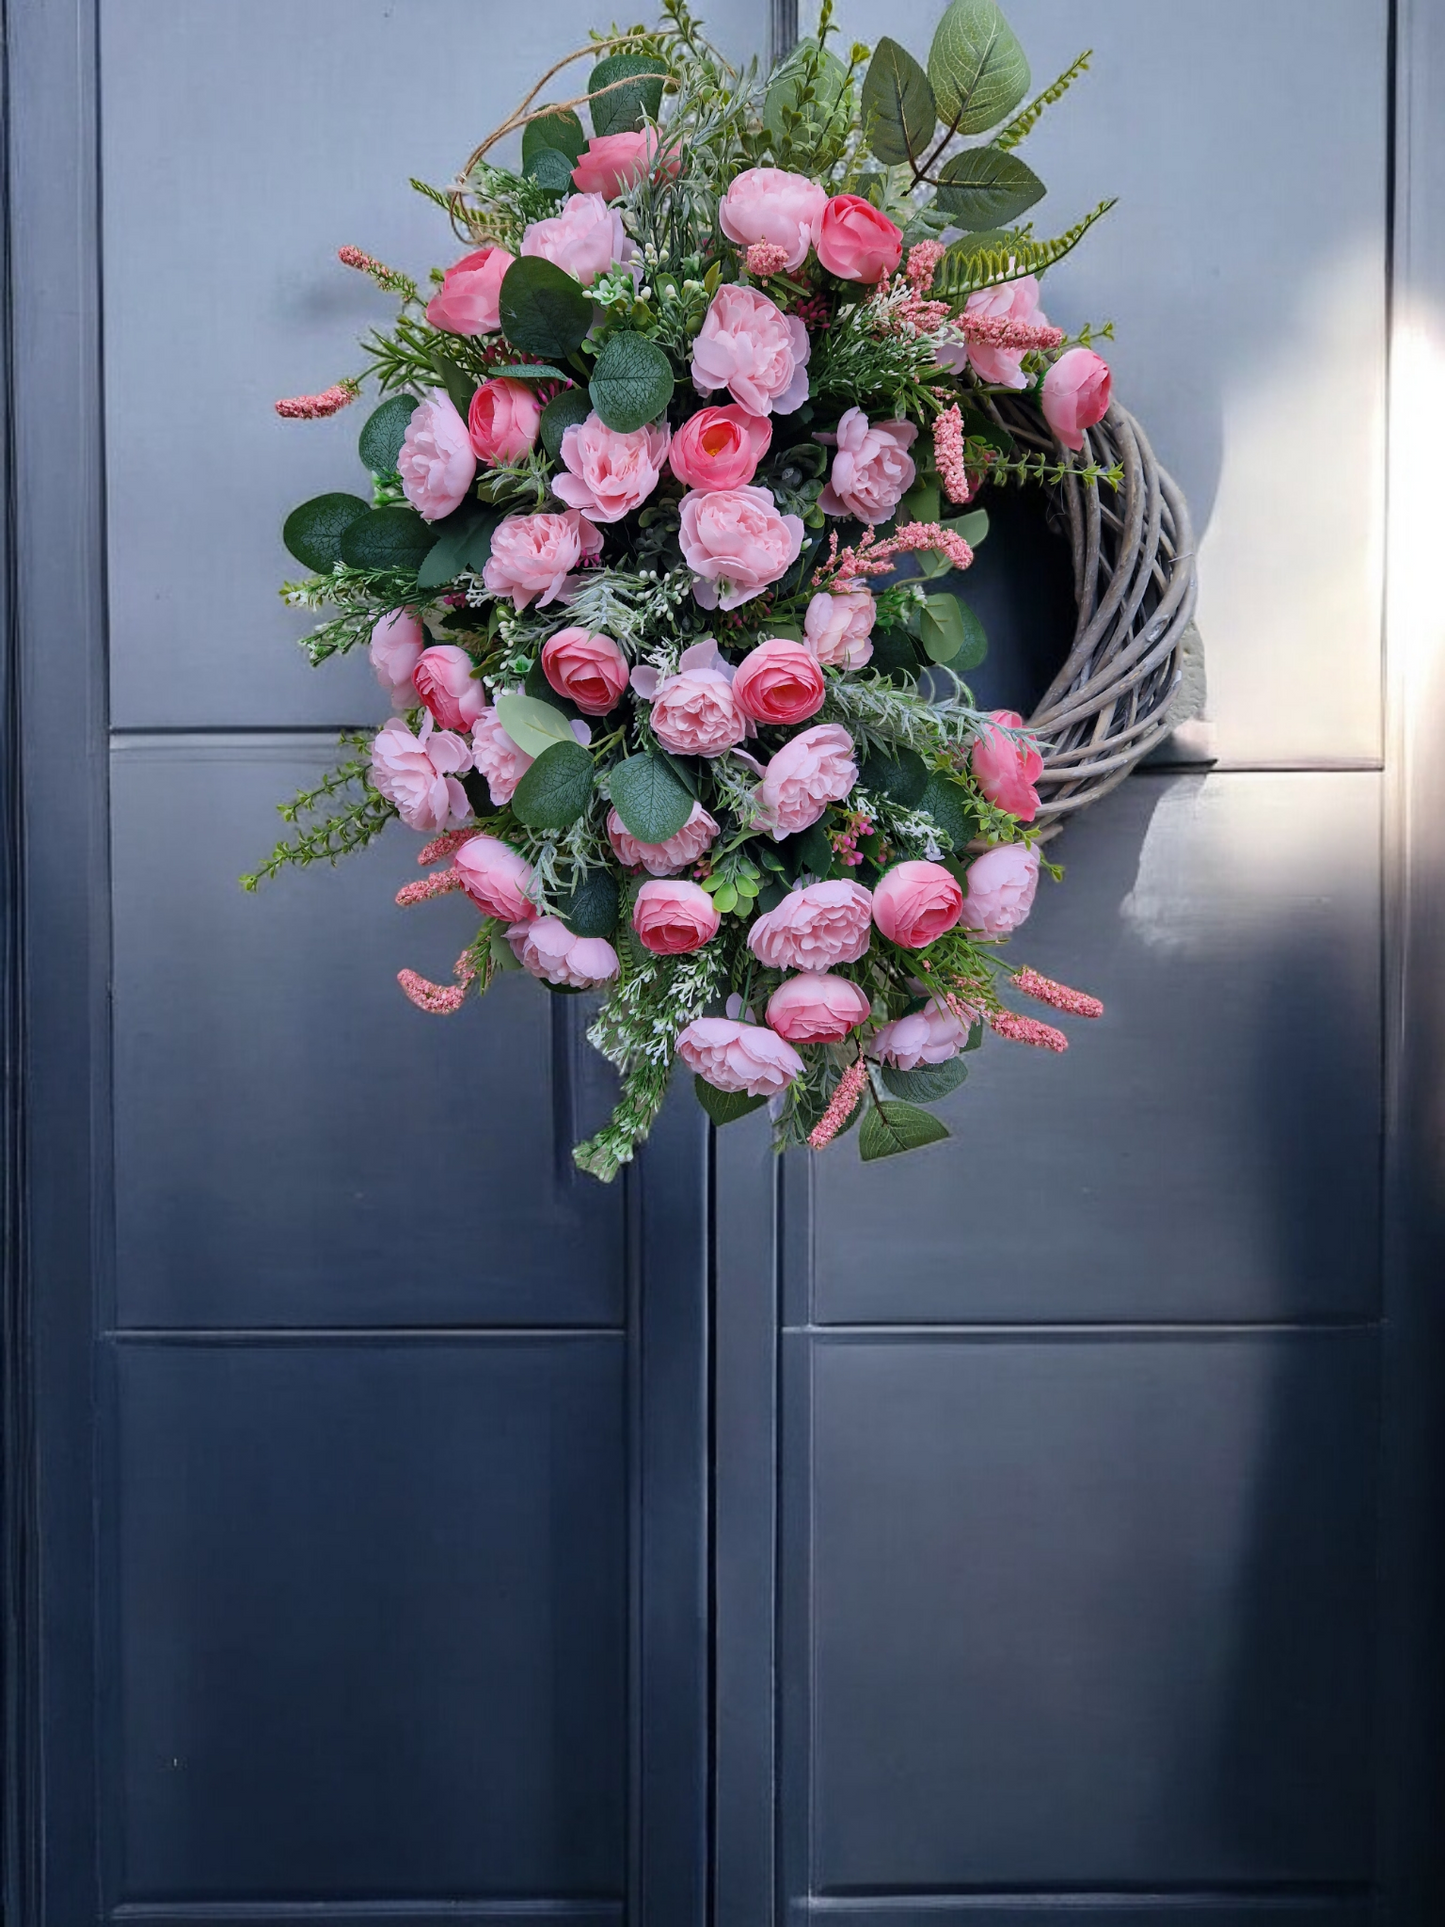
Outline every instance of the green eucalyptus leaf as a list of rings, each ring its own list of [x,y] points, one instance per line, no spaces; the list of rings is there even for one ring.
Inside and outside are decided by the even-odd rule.
[[[358,496],[337,492],[310,499],[293,510],[284,523],[282,534],[285,547],[303,565],[317,573],[328,573],[341,558],[341,540],[347,528],[359,518],[371,512],[369,504]]]
[[[524,679],[523,692],[528,697],[553,707],[571,719],[580,718],[581,713],[574,704],[557,692],[547,680],[540,653]]]
[[[583,882],[575,892],[558,906],[558,913],[577,936],[588,938],[610,938],[616,930],[619,913],[620,898],[616,880],[607,870],[595,869],[587,873]]]
[[[926,68],[941,119],[956,132],[967,135],[983,133],[1006,119],[1019,104],[1029,87],[1029,67],[1024,51],[994,0],[952,0],[936,29]]]
[[[968,790],[940,770],[929,773],[928,781],[917,807],[928,814],[942,832],[946,834],[956,852],[963,852],[978,831],[978,821],[973,813]]]
[[[662,843],[682,829],[691,814],[694,799],[664,760],[643,753],[626,759],[611,771],[611,802],[626,829],[640,842]]]
[[[529,163],[539,154],[549,150],[561,153],[575,164],[587,146],[587,137],[581,120],[573,110],[559,107],[528,121],[523,129],[522,144],[523,173],[529,172]]]
[[[581,424],[592,411],[590,395],[585,389],[574,387],[562,391],[548,402],[542,411],[539,432],[543,446],[551,460],[555,462],[559,461],[562,438],[568,427]]]
[[[498,722],[505,733],[524,753],[535,758],[540,756],[552,745],[558,743],[577,743],[568,718],[552,705],[511,690],[500,694],[495,705]]]
[[[938,1119],[906,1102],[893,1100],[871,1104],[861,1124],[859,1146],[861,1159],[870,1161],[908,1151],[950,1137],[950,1133]]]
[[[664,81],[670,71],[665,62],[655,56],[619,52],[596,63],[588,78],[589,105],[594,131],[599,136],[640,131],[646,120],[656,120],[660,107]],[[632,85],[616,85],[631,78]]]
[[[980,146],[953,156],[940,171],[935,204],[958,226],[968,230],[987,229],[1012,221],[1045,196],[1045,184],[1015,155],[990,146]]]
[[[941,1063],[922,1065],[908,1071],[889,1065],[881,1068],[882,1082],[894,1096],[920,1103],[936,1102],[954,1090],[966,1080],[967,1068],[958,1055]]]
[[[544,149],[535,153],[524,165],[524,173],[537,182],[539,186],[557,193],[570,193],[573,188],[572,174],[574,163],[564,154],[554,149]]]
[[[902,628],[884,627],[874,629],[871,636],[873,653],[866,667],[867,672],[874,672],[899,685],[916,682],[921,665],[912,637]]]
[[[545,357],[565,357],[580,345],[592,325],[593,305],[576,279],[540,256],[519,256],[506,271],[499,294],[499,310],[503,330],[512,347]]]
[[[697,1100],[715,1126],[721,1126],[738,1119],[764,1106],[768,1101],[766,1096],[750,1096],[745,1092],[724,1092],[708,1083],[700,1076],[694,1076],[694,1088]]]
[[[667,409],[675,386],[672,365],[664,351],[645,336],[632,331],[614,334],[602,350],[594,369],[589,390],[592,406],[604,424],[618,433],[630,433],[653,421]]]
[[[977,549],[987,537],[989,526],[988,512],[984,509],[977,509],[965,515],[941,524],[946,530],[956,535],[969,544],[971,548]]]
[[[514,815],[522,824],[539,829],[563,829],[575,822],[585,812],[591,797],[594,772],[593,759],[570,735],[567,741],[555,741],[540,754],[522,776],[510,804]]]
[[[932,662],[952,664],[959,671],[976,667],[984,660],[987,652],[987,637],[982,625],[973,611],[951,594],[937,593],[927,596],[919,615],[919,636],[923,649]]]
[[[435,543],[435,532],[414,509],[396,503],[372,509],[349,524],[342,535],[340,545],[341,559],[352,567],[376,570],[417,570]]]
[[[899,746],[894,755],[887,756],[876,750],[872,751],[862,765],[859,780],[861,785],[873,794],[886,798],[904,809],[913,809],[918,805],[926,790],[929,774],[927,766],[918,754],[905,746]]]
[[[878,41],[863,84],[860,106],[874,156],[888,165],[898,165],[923,155],[933,137],[937,119],[933,90],[925,72],[908,50],[886,35]]]
[[[444,528],[418,568],[418,588],[435,589],[445,586],[465,569],[479,572],[489,556],[492,535],[501,518],[495,514],[467,514],[452,518],[459,522],[456,528]]]
[[[571,380],[571,376],[565,371],[545,363],[516,363],[492,367],[489,371],[488,379],[504,378],[521,381],[534,380],[538,381]]]
[[[925,482],[920,480],[900,502],[895,518],[900,527],[910,522],[937,523],[941,512],[941,494],[938,484]]]
[[[399,454],[412,414],[418,404],[416,397],[408,394],[397,394],[384,401],[368,418],[361,431],[359,439],[359,454],[363,465],[374,474],[391,475],[396,471]]]

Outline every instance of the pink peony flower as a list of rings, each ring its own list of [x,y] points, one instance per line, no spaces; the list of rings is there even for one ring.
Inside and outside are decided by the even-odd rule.
[[[940,364],[958,373],[970,362],[981,381],[1017,390],[1027,386],[1028,379],[1022,372],[1023,350],[1000,349],[981,344],[960,342],[947,344],[936,356]],[[975,292],[967,299],[967,314],[1022,323],[1046,324],[1040,304],[1038,279],[1030,274],[996,287]]]
[[[968,890],[962,906],[963,927],[989,938],[1005,936],[1025,921],[1032,907],[1038,882],[1039,862],[1037,851],[1024,844],[1001,844],[977,857],[967,870]]]
[[[858,775],[852,738],[841,724],[813,725],[788,741],[770,760],[756,794],[762,822],[775,841],[809,827],[821,817],[829,803],[843,800],[853,788]]]
[[[653,732],[665,748],[682,755],[716,756],[743,741],[748,723],[733,694],[731,668],[721,657],[714,641],[707,639],[682,653],[677,674],[657,683],[651,694]],[[633,687],[646,698],[651,676],[644,670],[633,672]]]
[[[616,977],[620,965],[614,947],[604,940],[577,937],[559,917],[544,916],[512,923],[505,935],[519,963],[531,974],[547,983],[586,990]]]
[[[1017,816],[1023,822],[1031,822],[1037,813],[1039,798],[1033,785],[1043,771],[1043,758],[1033,738],[1012,738],[999,728],[985,728],[974,742],[970,758],[971,769],[985,797],[993,804]],[[993,723],[1013,730],[1023,727],[1021,714],[1006,710],[990,711]]]
[[[683,828],[661,844],[641,843],[628,832],[614,809],[609,812],[606,824],[608,840],[619,862],[628,869],[643,868],[656,878],[671,875],[693,864],[716,839],[719,825],[701,805],[695,803]]]
[[[587,287],[614,265],[631,266],[638,252],[633,242],[627,237],[619,211],[610,208],[601,193],[589,192],[571,195],[558,215],[531,223],[523,233],[521,255],[547,259]]]
[[[1090,349],[1077,347],[1067,351],[1050,366],[1043,383],[1042,406],[1045,417],[1060,443],[1076,452],[1083,448],[1083,432],[1103,419],[1109,408],[1111,392],[1111,372],[1107,363]]]
[[[837,447],[829,482],[819,497],[819,507],[830,516],[851,515],[874,526],[889,519],[915,479],[916,465],[907,452],[917,435],[916,425],[903,421],[887,421],[871,425],[862,410],[854,405],[841,416],[837,430]]]
[[[957,1055],[968,1041],[968,1031],[951,1010],[931,1001],[923,1011],[911,1014],[882,1026],[872,1040],[870,1051],[878,1060],[909,1070],[946,1061]]]
[[[465,424],[444,389],[435,388],[418,404],[411,417],[398,457],[398,470],[406,499],[427,521],[435,521],[451,513],[467,495],[475,475],[476,456]]]
[[[724,406],[706,406],[688,419],[673,435],[668,458],[674,475],[690,488],[705,491],[725,490],[751,483],[758,465],[770,446],[772,431],[769,418],[752,414],[735,403]]]
[[[641,885],[632,912],[632,925],[645,949],[661,955],[681,954],[699,949],[716,934],[721,918],[711,896],[697,884],[674,878],[659,878]]]
[[[825,269],[841,279],[874,284],[897,270],[902,256],[902,231],[868,201],[854,194],[841,194],[828,201],[814,242],[818,258]]]
[[[805,642],[822,666],[854,671],[866,665],[874,652],[870,637],[876,614],[873,596],[866,588],[844,592],[818,592],[810,600],[804,619]]]
[[[534,919],[538,914],[536,906],[527,895],[533,876],[531,867],[522,855],[496,837],[484,834],[471,838],[457,850],[454,860],[467,893],[485,913],[510,924]]]
[[[399,716],[387,721],[371,744],[371,781],[377,790],[395,805],[403,821],[412,828],[432,835],[467,822],[472,812],[459,776],[471,767],[471,754],[464,740],[452,733],[436,730],[431,715],[426,715],[416,736]]]
[[[803,537],[803,521],[796,515],[779,515],[769,490],[749,485],[723,490],[688,493],[682,500],[679,540],[683,556],[695,575],[694,596],[703,607],[731,609],[751,599],[786,573],[800,553]]]
[[[426,645],[426,635],[420,620],[408,610],[398,610],[382,618],[373,628],[369,649],[370,659],[380,685],[391,692],[393,706],[400,709],[411,707],[418,699],[412,680],[416,664]]]
[[[749,929],[748,944],[754,955],[767,967],[811,972],[829,970],[836,963],[858,961],[870,947],[872,926],[870,893],[860,885],[847,880],[824,880],[790,892],[774,909],[757,918]]]
[[[670,435],[665,421],[624,433],[608,428],[594,411],[581,423],[567,427],[561,441],[561,458],[567,472],[554,475],[553,493],[597,523],[613,523],[637,508],[654,491],[668,450]]]
[[[787,978],[772,995],[766,1009],[766,1021],[771,1028],[793,1044],[837,1042],[869,1017],[870,1001],[860,986],[846,978],[817,971]]]
[[[515,257],[502,247],[488,246],[469,253],[447,270],[440,288],[427,305],[426,318],[431,327],[467,337],[500,329],[499,300],[501,282]]]
[[[734,699],[745,714],[761,724],[794,725],[817,713],[827,693],[818,659],[801,643],[784,637],[761,640],[746,656],[736,671],[733,684]]]
[[[960,921],[965,893],[956,878],[938,863],[917,860],[899,863],[885,873],[873,890],[873,917],[883,936],[909,950],[926,947]]]
[[[646,174],[658,150],[658,136],[656,128],[649,127],[637,131],[592,137],[572,172],[572,180],[579,193],[611,200]],[[675,177],[680,169],[680,155],[675,147],[664,156],[657,171]]]
[[[593,524],[573,508],[561,514],[510,515],[496,528],[483,574],[485,586],[495,594],[510,593],[517,611],[526,608],[535,598],[539,608],[563,596],[568,576],[584,558],[599,555],[603,538]]]
[[[543,672],[550,686],[577,706],[585,715],[600,716],[614,708],[628,686],[628,663],[613,638],[591,633],[580,627],[571,627],[555,633],[543,646],[541,657]]]
[[[491,464],[517,461],[536,445],[542,407],[533,386],[525,382],[504,378],[495,378],[487,381],[475,391],[469,408],[468,425],[470,441],[479,461]]]
[[[719,207],[719,223],[725,236],[743,248],[760,242],[773,244],[784,251],[780,266],[791,272],[802,265],[817,238],[828,202],[825,189],[803,176],[772,167],[754,167],[735,175]]]
[[[472,676],[473,664],[466,651],[455,645],[434,645],[424,650],[418,660],[414,674],[414,683],[418,695],[441,729],[469,731],[487,707],[483,684]]]
[[[518,784],[533,760],[504,732],[493,707],[483,710],[473,728],[473,764],[486,780],[493,803],[500,807],[509,802]]]
[[[678,1036],[676,1051],[690,1069],[718,1090],[771,1097],[782,1091],[805,1070],[802,1058],[777,1033],[766,1027],[723,1017],[695,1019]]]
[[[693,344],[692,371],[694,385],[701,394],[727,387],[734,401],[756,416],[794,412],[808,397],[807,367],[811,347],[805,326],[796,316],[785,316],[767,296],[740,284],[726,283],[718,288]]]

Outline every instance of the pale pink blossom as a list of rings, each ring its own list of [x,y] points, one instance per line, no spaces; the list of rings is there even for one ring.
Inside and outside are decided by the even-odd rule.
[[[530,974],[549,984],[587,990],[616,977],[620,964],[613,946],[604,940],[577,937],[560,918],[548,915],[513,923],[504,933],[518,961]]]
[[[957,923],[964,909],[964,890],[955,877],[939,863],[913,859],[895,865],[885,873],[873,890],[873,918],[883,936],[907,949],[925,948]]]
[[[733,695],[733,671],[710,637],[682,652],[676,674],[657,681],[656,672],[645,667],[633,671],[632,681],[635,692],[652,703],[651,727],[663,747],[681,755],[717,756],[741,742],[747,732],[747,719]]]
[[[591,192],[571,195],[556,216],[531,223],[523,233],[521,256],[546,258],[586,287],[615,265],[631,267],[638,253],[635,245],[626,234],[620,212],[608,206],[603,194]]]
[[[717,289],[692,348],[693,385],[703,394],[727,387],[734,401],[757,416],[792,413],[807,399],[810,344],[806,328],[798,317],[786,315],[759,291],[736,283],[725,283]]]
[[[765,1010],[767,1025],[793,1044],[837,1042],[870,1016],[870,1000],[862,988],[850,979],[824,972],[809,972],[787,978],[772,995]]]
[[[723,233],[738,246],[748,247],[760,243],[771,244],[782,250],[776,266],[792,271],[802,266],[817,237],[829,201],[825,189],[805,176],[772,167],[753,167],[734,176],[719,206],[718,217]]]
[[[591,138],[572,172],[572,182],[580,193],[614,199],[628,186],[635,184],[646,174],[658,151],[657,128],[647,127],[637,132],[625,132]],[[663,157],[656,172],[676,177],[682,157],[674,146]]]
[[[465,732],[471,729],[486,708],[486,694],[482,683],[474,677],[472,658],[457,645],[434,645],[424,650],[417,662],[414,674],[414,685],[420,699],[430,712],[440,728]]]
[[[476,457],[466,424],[443,388],[430,389],[412,413],[396,463],[406,500],[429,522],[449,515],[467,496],[476,472]]]
[[[695,863],[717,838],[719,825],[700,803],[695,803],[683,828],[661,843],[646,843],[633,838],[614,809],[608,812],[606,832],[611,847],[619,862],[628,869],[642,868],[655,878],[675,874]]]
[[[486,707],[473,726],[472,738],[474,766],[485,779],[493,802],[499,807],[509,803],[518,784],[533,760],[506,733],[497,717],[496,708]]]
[[[785,575],[800,554],[805,526],[799,516],[778,514],[770,490],[748,485],[730,489],[688,493],[682,500],[679,540],[684,559],[695,574],[694,595],[702,607],[731,609],[749,600]]]
[[[999,710],[990,712],[993,727],[985,726],[975,740],[970,755],[971,770],[987,800],[1028,823],[1034,819],[1040,804],[1035,784],[1044,769],[1043,757],[1034,738],[1005,734],[1005,730],[1020,730],[1024,721],[1018,712]]]
[[[853,742],[847,729],[837,724],[820,724],[801,731],[771,757],[755,795],[762,822],[775,841],[809,827],[821,817],[830,803],[845,799],[858,779]]]
[[[426,633],[419,619],[408,610],[397,610],[383,617],[372,629],[369,656],[379,684],[391,693],[393,706],[401,710],[413,706],[418,699],[412,679],[417,662],[427,644]]]
[[[456,854],[456,866],[462,877],[463,887],[484,912],[509,924],[537,917],[537,908],[528,894],[533,878],[531,866],[521,854],[496,837],[484,834],[471,838]]]
[[[853,881],[826,879],[790,892],[776,907],[754,920],[747,939],[753,954],[769,968],[803,971],[826,971],[838,963],[858,961],[870,947],[872,927],[870,891]]]
[[[387,721],[372,742],[370,758],[371,780],[377,791],[395,805],[402,820],[412,829],[431,834],[466,823],[472,811],[460,778],[472,765],[471,752],[460,736],[436,729],[430,713],[423,719],[419,733],[414,735],[400,716]]]
[[[567,472],[557,472],[552,483],[553,492],[572,507],[582,511],[595,523],[614,523],[633,511],[655,490],[669,448],[670,432],[664,421],[627,432],[612,430],[593,412],[583,422],[567,427],[561,440],[561,459]]]
[[[430,326],[459,336],[470,337],[500,329],[499,296],[502,280],[514,258],[504,247],[488,246],[468,253],[446,271],[441,286],[428,303],[425,315]]]
[[[876,603],[867,588],[833,593],[821,591],[811,598],[804,619],[804,640],[822,666],[855,671],[866,665],[874,652],[870,638],[876,615]]]
[[[702,947],[716,934],[721,918],[710,894],[694,883],[677,878],[656,878],[640,886],[632,910],[632,926],[643,946],[655,954],[670,955],[689,953]]]
[[[730,489],[750,483],[771,442],[772,429],[769,417],[754,415],[736,403],[708,406],[687,419],[672,437],[668,458],[674,474],[690,488],[705,492]]]
[[[724,1017],[694,1019],[678,1036],[676,1051],[688,1068],[716,1089],[758,1097],[772,1097],[784,1091],[805,1069],[802,1058],[783,1038],[767,1027]]]
[[[845,411],[838,421],[836,450],[829,483],[819,496],[819,507],[830,516],[849,515],[874,526],[889,519],[915,480],[916,466],[908,451],[919,432],[914,424],[904,421],[885,421],[871,424],[861,408],[854,406]]]
[[[875,1035],[870,1046],[873,1055],[880,1061],[908,1070],[949,1060],[963,1049],[968,1039],[969,1030],[954,1012],[931,1000],[923,1010],[885,1024]]]
[[[1035,850],[1023,844],[1002,844],[983,853],[971,863],[967,872],[967,894],[961,907],[962,926],[986,938],[1006,936],[1026,920],[1034,903],[1039,871],[1039,857]]]
[[[539,608],[564,596],[569,576],[583,560],[601,554],[602,536],[595,526],[575,508],[562,513],[514,514],[504,519],[493,534],[490,555],[482,570],[486,588],[496,594],[511,594],[515,609],[522,610],[535,600]]]
[[[1083,432],[1103,419],[1109,408],[1111,392],[1111,372],[1106,362],[1091,350],[1077,347],[1068,351],[1051,365],[1044,379],[1041,398],[1044,415],[1059,441],[1066,447],[1076,452],[1083,448]]]

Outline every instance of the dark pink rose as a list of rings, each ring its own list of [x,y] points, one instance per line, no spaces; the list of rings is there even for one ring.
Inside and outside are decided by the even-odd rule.
[[[965,892],[955,877],[940,864],[924,861],[906,861],[891,868],[880,880],[873,892],[873,918],[883,936],[907,949],[925,948],[957,923],[962,913]]]
[[[755,919],[748,933],[748,944],[754,955],[769,968],[823,972],[839,962],[858,961],[870,947],[872,925],[870,892],[852,881],[827,879],[791,891],[774,909]]]
[[[683,954],[700,948],[716,934],[721,918],[711,896],[697,884],[674,878],[658,878],[641,885],[632,912],[632,926],[644,947],[658,955]]]
[[[600,716],[614,708],[628,686],[629,666],[616,642],[606,635],[589,633],[585,628],[573,627],[557,632],[544,644],[541,656],[543,672],[550,686],[587,715]]]
[[[771,421],[733,403],[725,406],[707,406],[692,416],[673,434],[668,458],[675,476],[690,488],[705,492],[730,489],[750,483],[771,442]]]
[[[746,1092],[749,1096],[775,1096],[785,1089],[805,1068],[802,1058],[770,1028],[723,1017],[694,1019],[679,1035],[676,1049],[686,1066],[714,1087],[727,1092]]]
[[[842,194],[829,199],[815,241],[817,256],[824,268],[841,279],[874,284],[897,270],[902,256],[902,231],[868,201],[854,194]]]
[[[475,391],[469,408],[468,427],[472,446],[479,460],[491,464],[515,462],[535,447],[542,410],[534,386],[525,382],[504,378],[492,378]]]
[[[1038,852],[1023,844],[1003,844],[983,853],[971,863],[967,872],[968,888],[961,917],[964,927],[990,939],[1006,935],[1026,920],[1034,902],[1039,870]]]
[[[414,682],[418,696],[442,729],[468,732],[488,705],[483,684],[472,675],[474,664],[466,651],[455,645],[433,645],[422,652],[416,664]]]
[[[535,918],[539,912],[526,893],[532,882],[532,869],[523,856],[497,838],[483,834],[471,838],[457,851],[453,860],[462,877],[464,889],[485,913],[510,924]]]
[[[1040,802],[1034,784],[1043,771],[1043,758],[1033,737],[1018,738],[1005,734],[1003,728],[985,728],[974,742],[970,757],[971,769],[986,799],[1027,823],[1034,819]],[[1021,728],[1023,719],[1018,712],[999,710],[990,712],[993,724],[1016,730]]]
[[[432,327],[460,336],[470,337],[501,328],[498,302],[501,283],[514,258],[504,247],[488,246],[469,253],[447,270],[440,288],[427,305],[426,318]]]
[[[1042,404],[1044,415],[1059,441],[1068,448],[1077,452],[1083,448],[1083,432],[1103,419],[1108,410],[1111,392],[1111,371],[1103,359],[1089,349],[1077,347],[1067,351],[1050,366],[1043,383]]]
[[[804,176],[771,167],[754,167],[735,175],[718,209],[719,223],[724,234],[738,246],[747,247],[762,242],[783,249],[782,267],[791,273],[802,265],[816,239],[828,202],[826,190]]]
[[[871,424],[861,409],[855,406],[845,411],[837,426],[837,446],[829,483],[819,496],[819,506],[825,514],[836,516],[850,515],[872,526],[890,519],[915,479],[916,467],[908,451],[919,432],[914,424],[903,421],[887,421]]]
[[[769,1000],[765,1018],[770,1027],[793,1044],[837,1042],[869,1017],[871,1004],[865,992],[852,980],[823,972],[810,972],[787,978]]]
[[[757,722],[784,726],[800,723],[816,713],[825,700],[826,686],[818,660],[803,644],[787,638],[762,639],[736,669],[732,691],[739,707]]]

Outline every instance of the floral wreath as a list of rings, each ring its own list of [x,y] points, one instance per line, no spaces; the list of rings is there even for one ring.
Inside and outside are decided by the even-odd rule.
[[[1111,202],[1047,241],[1018,220],[1046,191],[1015,148],[1089,63],[1087,53],[1028,104],[1029,65],[993,0],[951,0],[923,66],[889,37],[842,60],[828,47],[832,14],[765,79],[722,60],[681,0],[666,0],[659,28],[601,37],[557,63],[444,190],[412,183],[446,212],[469,250],[422,293],[410,277],[349,246],[338,255],[401,301],[396,323],[365,340],[366,374],[276,405],[283,417],[329,417],[374,379],[383,397],[359,436],[371,495],[323,494],[286,519],[285,545],[313,573],[282,591],[292,605],[334,611],[303,642],[313,665],[364,645],[397,713],[281,813],[298,828],[251,878],[362,848],[396,817],[428,839],[401,905],[464,891],[482,916],[447,985],[402,970],[400,986],[422,1011],[453,1012],[503,970],[525,970],[557,993],[604,992],[587,1037],[620,1072],[621,1097],[607,1126],[573,1152],[580,1168],[609,1180],[650,1131],[679,1058],[717,1125],[768,1104],[777,1146],[822,1147],[855,1124],[865,1160],[947,1137],[929,1105],[959,1086],[984,1033],[1062,1051],[1064,1033],[1004,1001],[1017,993],[1079,1018],[1101,1015],[1098,1001],[1007,960],[1002,947],[1030,913],[1050,830],[1116,780],[1187,711],[1194,583],[1188,510],[1111,389],[1096,330],[1069,337],[1042,312],[1038,276],[1072,249]],[[980,491],[1026,482],[1051,489],[1073,542],[1079,623],[1069,654],[1035,718],[977,708],[964,678],[987,650],[979,619],[945,583],[987,536]],[[560,71],[590,55],[585,97],[533,104]],[[521,131],[520,173],[487,159],[498,140]]]

